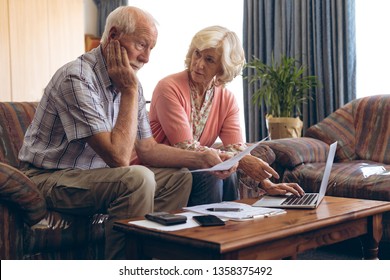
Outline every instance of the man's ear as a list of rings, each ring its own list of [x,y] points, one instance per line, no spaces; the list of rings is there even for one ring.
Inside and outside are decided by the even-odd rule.
[[[117,39],[119,35],[118,33],[118,29],[117,31],[116,27],[112,27],[109,33],[109,38],[112,39]]]

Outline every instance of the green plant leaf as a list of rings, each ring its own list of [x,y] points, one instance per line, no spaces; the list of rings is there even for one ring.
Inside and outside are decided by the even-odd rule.
[[[249,83],[254,85],[255,89],[252,99],[252,103],[261,105],[263,101],[268,110],[268,114],[272,114],[273,117],[293,117],[294,111],[300,116],[300,106],[312,98],[311,94],[313,89],[318,86],[317,76],[306,76],[305,74],[307,69],[304,65],[300,65],[296,58],[284,56],[283,54],[279,63],[276,62],[272,53],[271,60],[271,64],[267,65],[255,57],[245,66],[253,71],[247,71],[252,73],[245,77]]]

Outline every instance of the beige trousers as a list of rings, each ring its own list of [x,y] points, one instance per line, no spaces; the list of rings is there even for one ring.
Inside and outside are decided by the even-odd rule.
[[[30,166],[23,171],[38,187],[43,193],[49,208],[61,212],[73,214],[91,215],[95,213],[108,213],[109,217],[105,227],[105,235],[106,239],[105,254],[107,259],[123,259],[125,255],[125,234],[117,231],[112,228],[115,220],[141,216],[154,211],[167,211],[179,209],[187,205],[192,185],[192,175],[184,169],[162,168],[148,168],[143,166],[135,165],[134,166],[115,168],[106,168],[86,170],[75,169],[55,170],[48,170],[38,169]]]

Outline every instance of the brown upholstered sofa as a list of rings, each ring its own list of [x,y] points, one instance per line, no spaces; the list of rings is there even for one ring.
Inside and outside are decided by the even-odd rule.
[[[318,191],[329,147],[334,141],[338,142],[336,155],[327,189],[327,195],[333,196],[390,201],[390,94],[373,96],[354,100],[336,111],[319,123],[309,128],[303,137],[274,140],[264,143],[274,150],[276,158],[273,166],[281,175],[281,180],[288,182],[299,182],[307,192]],[[390,212],[383,215],[383,235],[382,240],[387,248],[390,241]]]
[[[29,102],[0,102],[0,216],[0,259],[104,259],[104,225],[108,215],[102,213],[90,217],[69,215],[48,209],[44,199],[34,183],[18,170],[19,165],[18,152],[23,142],[24,134],[34,115],[37,103]],[[275,159],[275,154],[268,146],[258,146],[252,153],[270,163]],[[252,189],[241,183],[240,187],[241,197],[247,197],[257,195],[260,190],[256,188]]]
[[[318,191],[327,153],[330,143],[338,140],[338,148],[328,187],[327,195],[390,201],[390,95],[382,95],[355,100],[336,111],[323,121],[307,130],[305,137],[294,139],[284,139],[268,141],[256,148],[252,153],[273,165],[281,175],[281,180],[289,182],[298,182],[308,191]],[[37,103],[27,102],[0,102],[0,259],[104,259],[104,223],[107,218],[105,214],[97,214],[91,217],[68,215],[47,209],[44,199],[34,184],[18,170],[18,152],[22,144],[24,133],[33,117]],[[386,213],[383,218],[383,241],[390,242],[390,213]],[[261,189],[249,188],[244,184],[240,184],[241,197],[257,197]]]
[[[37,103],[27,102],[0,102],[0,216],[0,259],[104,259],[104,226],[107,216],[103,214],[97,214],[92,217],[67,215],[47,209],[45,201],[35,185],[19,170],[18,152],[21,146],[25,132],[34,115]]]

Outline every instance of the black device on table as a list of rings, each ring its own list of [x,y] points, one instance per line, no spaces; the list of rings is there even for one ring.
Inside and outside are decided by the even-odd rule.
[[[183,215],[177,215],[166,212],[152,212],[154,213],[149,213],[144,216],[148,220],[153,221],[166,226],[179,224],[186,223],[187,219],[187,217]]]
[[[204,226],[216,226],[225,225],[225,222],[216,216],[214,215],[202,215],[198,216],[193,216],[193,218],[199,225]]]

